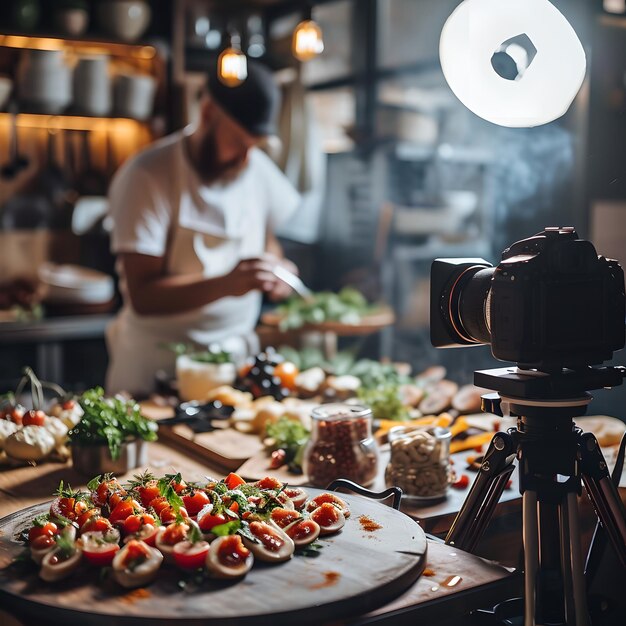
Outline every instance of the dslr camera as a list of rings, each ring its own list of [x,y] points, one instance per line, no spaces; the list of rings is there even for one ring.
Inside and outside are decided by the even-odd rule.
[[[536,369],[546,372],[560,372],[563,368],[576,369],[599,364],[611,359],[614,351],[621,349],[625,342],[625,298],[623,270],[618,262],[599,256],[591,242],[580,239],[573,227],[550,227],[536,235],[515,243],[502,252],[502,261],[495,267],[481,258],[442,258],[434,260],[431,270],[431,342],[437,348],[490,344],[493,356],[498,360],[514,362],[522,369]]]

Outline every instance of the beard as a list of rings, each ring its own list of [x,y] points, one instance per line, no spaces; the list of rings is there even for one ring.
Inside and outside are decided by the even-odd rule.
[[[219,156],[219,152],[214,132],[208,132],[202,142],[199,149],[199,160],[197,168],[203,179],[207,182],[229,182],[236,179],[246,167],[248,159],[247,155],[247,151],[229,160],[221,160]]]

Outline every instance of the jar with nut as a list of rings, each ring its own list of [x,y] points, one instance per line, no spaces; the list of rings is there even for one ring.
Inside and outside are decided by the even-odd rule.
[[[364,486],[371,485],[377,474],[379,453],[377,446],[372,434],[372,414],[370,409],[364,406],[339,403],[320,405],[312,410],[312,432],[303,455],[303,469],[312,485],[324,488],[336,478],[346,478]]]
[[[451,434],[448,429],[439,427],[429,428],[414,428],[398,426],[391,429],[389,435],[391,454],[390,461],[386,468],[385,476],[387,485],[400,487],[407,499],[426,502],[442,499],[446,497],[451,475],[450,470],[449,453]]]

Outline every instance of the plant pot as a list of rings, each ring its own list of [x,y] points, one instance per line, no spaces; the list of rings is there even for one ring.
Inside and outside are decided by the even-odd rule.
[[[118,459],[112,459],[108,444],[82,445],[76,443],[71,446],[73,466],[76,471],[87,476],[93,476],[106,473],[123,474],[133,469],[147,464],[147,442],[141,439],[136,439],[123,442]]]
[[[107,0],[99,3],[97,7],[98,23],[106,33],[118,39],[128,42],[136,41],[145,31],[149,24],[151,17],[151,8],[144,0]]]

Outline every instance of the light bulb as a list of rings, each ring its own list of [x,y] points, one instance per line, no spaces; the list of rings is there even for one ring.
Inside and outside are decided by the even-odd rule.
[[[586,73],[586,56],[580,40],[566,18],[547,0],[464,0],[449,17],[442,30],[440,41],[440,60],[444,75],[450,87],[459,100],[476,115],[495,124],[510,127],[533,127],[551,122],[566,113],[581,87]],[[502,54],[503,50],[520,69],[511,80],[497,72],[493,60],[495,55]],[[525,57],[515,54],[516,46],[502,46],[527,37],[536,54]]]
[[[247,77],[247,59],[243,52],[233,47],[229,47],[222,52],[218,58],[218,79],[225,85],[229,87],[235,87],[243,83]]]
[[[297,59],[303,62],[309,61],[321,53],[324,49],[324,45],[321,28],[315,21],[309,19],[299,23],[294,32],[292,43],[292,52]]]

